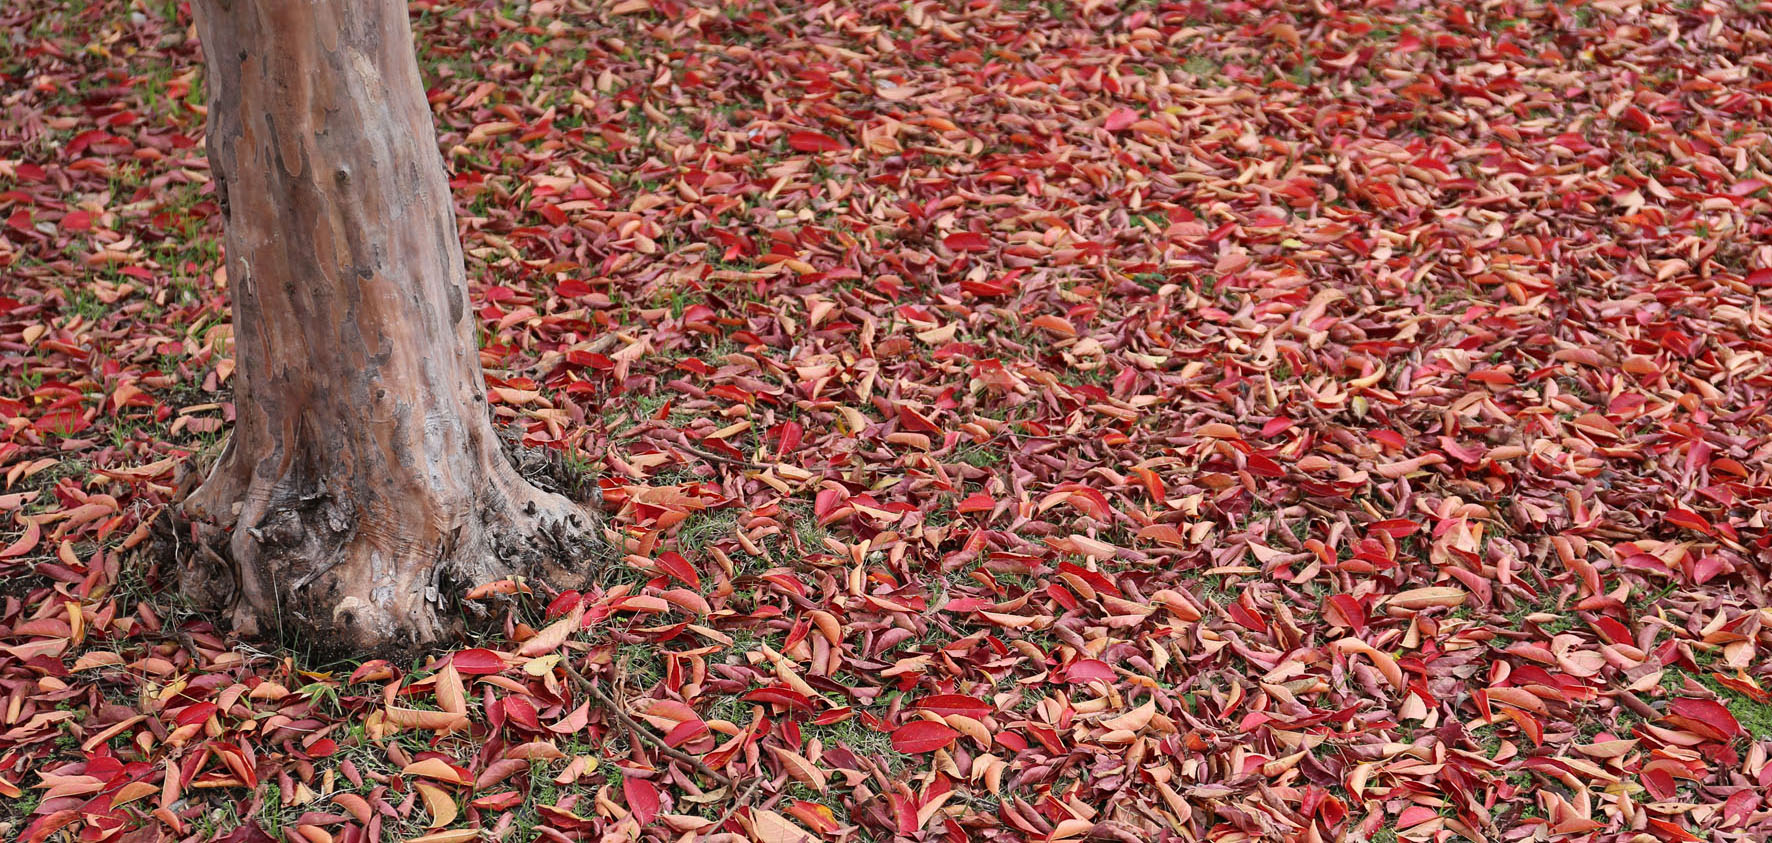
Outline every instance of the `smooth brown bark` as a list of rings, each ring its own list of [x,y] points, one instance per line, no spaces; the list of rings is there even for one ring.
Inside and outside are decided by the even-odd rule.
[[[193,4],[206,58],[210,94],[208,152],[223,213],[237,363],[233,382],[237,419],[227,449],[181,509],[205,551],[184,569],[185,588],[225,605],[238,632],[292,636],[331,650],[409,649],[444,638],[452,624],[449,604],[472,585],[511,575],[537,576],[565,588],[582,582],[595,534],[590,513],[525,481],[506,460],[489,418],[452,205],[402,0],[200,0]]]

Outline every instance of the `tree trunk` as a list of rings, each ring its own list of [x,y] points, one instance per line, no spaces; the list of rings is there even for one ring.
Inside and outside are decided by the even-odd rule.
[[[334,651],[410,649],[443,639],[454,626],[448,606],[472,585],[521,574],[569,588],[583,582],[596,531],[590,513],[525,481],[508,462],[490,421],[453,208],[402,0],[199,0],[193,4],[209,75],[208,153],[223,214],[235,342],[237,419],[227,448],[181,511],[214,566],[186,565],[183,587],[216,599],[242,634],[276,634]]]

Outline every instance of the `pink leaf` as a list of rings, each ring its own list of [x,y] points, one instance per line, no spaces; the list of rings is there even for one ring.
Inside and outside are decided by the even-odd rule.
[[[1112,668],[1104,662],[1096,659],[1083,659],[1072,663],[1066,670],[1065,675],[1066,681],[1078,684],[1099,680],[1104,681],[1113,681],[1115,674]]]
[[[587,701],[556,723],[548,725],[547,729],[557,734],[573,734],[583,730],[588,723],[588,716],[589,702]]]

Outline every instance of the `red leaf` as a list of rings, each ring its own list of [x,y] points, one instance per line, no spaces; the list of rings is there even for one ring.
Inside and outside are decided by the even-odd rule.
[[[1533,743],[1535,747],[1543,745],[1544,737],[1543,726],[1536,716],[1524,710],[1507,706],[1502,707]]]
[[[945,724],[924,720],[916,720],[901,726],[892,733],[890,739],[894,749],[904,753],[914,754],[931,752],[950,746],[960,733]]]
[[[804,426],[797,422],[787,421],[776,426],[772,434],[778,437],[777,460],[783,459],[800,448],[804,435]]]
[[[1645,132],[1651,129],[1653,125],[1651,118],[1645,113],[1634,106],[1628,106],[1620,116],[1620,122],[1628,128],[1640,132]]]
[[[1369,524],[1368,528],[1375,532],[1383,532],[1394,538],[1405,538],[1420,530],[1420,525],[1412,520],[1404,519],[1389,519]]]
[[[1658,800],[1665,800],[1673,798],[1677,791],[1676,783],[1669,772],[1660,768],[1650,768],[1642,771],[1641,778],[1646,789]]]
[[[1727,707],[1715,701],[1691,698],[1678,698],[1669,702],[1669,713],[1684,720],[1681,727],[1715,740],[1726,740],[1740,735],[1743,729]]]
[[[1105,523],[1112,523],[1112,509],[1109,501],[1100,491],[1091,488],[1072,485],[1069,490],[1070,494],[1064,501],[1095,520]]]
[[[668,746],[677,747],[709,731],[705,722],[698,719],[681,722],[667,733],[664,739]]]
[[[658,790],[650,781],[633,777],[623,777],[623,792],[626,803],[641,826],[650,824],[659,812],[661,802]]]
[[[1329,620],[1351,628],[1356,635],[1364,633],[1367,624],[1365,611],[1356,598],[1347,594],[1335,594],[1328,598],[1324,613]]]
[[[64,809],[45,814],[39,817],[23,830],[21,839],[31,843],[40,843],[48,839],[59,830],[82,817],[79,811]]]
[[[948,235],[943,239],[943,243],[948,249],[959,252],[984,252],[989,250],[990,244],[985,236],[974,232],[966,231],[958,231]]]
[[[1726,801],[1723,809],[1723,813],[1726,821],[1738,821],[1747,817],[1761,804],[1762,800],[1761,796],[1750,789],[1743,789],[1731,795]]]
[[[814,709],[811,699],[800,693],[787,688],[767,687],[753,690],[743,695],[741,699],[748,702],[761,702],[782,705],[792,709],[810,711]]]
[[[1285,417],[1274,417],[1264,424],[1259,434],[1261,438],[1267,439],[1284,432],[1295,425],[1294,421]]]
[[[477,809],[487,811],[499,811],[508,810],[523,802],[524,796],[519,791],[507,791],[477,798],[470,804]]]
[[[837,139],[818,133],[801,131],[791,133],[788,138],[788,144],[794,150],[804,152],[820,152],[841,150],[844,146]]]
[[[459,673],[466,675],[484,675],[501,673],[508,665],[498,653],[484,648],[474,648],[456,652],[451,657],[451,662]]]
[[[1285,476],[1285,470],[1272,459],[1257,453],[1251,453],[1245,456],[1246,466],[1249,472],[1255,476],[1277,478]]]
[[[937,694],[922,698],[916,704],[918,708],[942,715],[959,714],[976,719],[980,719],[990,714],[995,710],[993,706],[975,698],[960,694]]]
[[[940,427],[936,425],[925,416],[908,406],[902,404],[897,407],[899,422],[905,429],[938,435],[942,432]]]
[[[893,815],[896,828],[900,836],[907,836],[915,834],[919,828],[916,820],[918,812],[917,807],[913,799],[902,792],[895,791],[889,794],[889,802]]]
[[[961,287],[964,292],[977,297],[989,297],[1011,295],[1019,288],[1019,284],[1012,278],[1006,277],[1002,279],[984,281],[962,280]]]
[[[692,565],[679,553],[672,551],[664,551],[655,562],[659,568],[692,588],[700,589],[701,584],[700,577]]]
[[[529,699],[521,696],[512,696],[503,700],[503,707],[508,722],[523,730],[531,732],[537,732],[541,730],[538,712]]]
[[[841,824],[837,821],[833,812],[828,806],[797,799],[787,808],[788,813],[819,834],[829,835],[841,828]]]
[[[175,722],[182,726],[205,722],[220,709],[215,703],[205,701],[186,706],[178,711],[174,718]]]
[[[1227,607],[1229,613],[1234,621],[1240,625],[1253,631],[1264,633],[1268,632],[1268,625],[1264,619],[1244,606],[1240,600],[1230,602]]]
[[[1649,817],[1646,823],[1649,829],[1658,832],[1658,839],[1688,843],[1702,839],[1688,831],[1676,823],[1653,817]],[[1665,799],[1672,799],[1675,795],[1671,791]],[[1596,822],[1595,827],[1601,827]]]
[[[1674,525],[1706,533],[1711,533],[1713,528],[1709,521],[1697,513],[1682,508],[1674,507],[1668,511],[1665,520]]]
[[[975,492],[959,502],[956,506],[956,512],[963,514],[974,512],[991,512],[995,507],[997,502],[990,496],[982,492]]]

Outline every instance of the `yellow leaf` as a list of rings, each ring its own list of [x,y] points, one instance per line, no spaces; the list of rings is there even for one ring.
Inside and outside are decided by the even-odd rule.
[[[454,784],[465,785],[469,782],[456,768],[439,758],[434,757],[411,763],[402,769],[404,775],[420,776]]]
[[[71,630],[70,638],[74,646],[78,647],[84,640],[85,631],[83,614],[79,603],[74,600],[64,601],[64,606],[69,615],[69,621]]]
[[[409,709],[389,706],[385,711],[385,721],[402,728],[448,731],[465,730],[469,724],[468,718],[460,714],[443,711],[433,711]]]
[[[749,821],[751,836],[756,843],[812,843],[815,839],[810,833],[801,828],[785,817],[772,811],[752,808]]]
[[[505,753],[506,757],[530,760],[555,760],[566,756],[551,741],[541,740],[536,740],[507,749]]]
[[[555,665],[559,663],[561,657],[557,654],[551,654],[527,661],[522,668],[529,675],[539,677],[550,673]]]
[[[457,815],[457,809],[454,801],[449,794],[440,788],[429,784],[419,783],[414,785],[425,804],[427,812],[431,814],[432,818],[429,828],[434,829],[443,827],[454,821]]]
[[[466,841],[475,840],[480,837],[480,831],[476,829],[458,829],[447,831],[435,832],[406,840],[405,843],[466,843]]]
[[[446,663],[437,676],[435,687],[435,697],[440,708],[446,712],[466,716],[468,712],[464,686],[460,674],[452,663]]]
[[[1429,607],[1457,607],[1464,603],[1468,595],[1461,589],[1449,587],[1425,587],[1399,592],[1390,598],[1388,605],[1406,609],[1419,609]]]
[[[975,741],[980,747],[989,748],[994,740],[982,722],[974,718],[959,714],[950,714],[942,718],[946,724]]]

